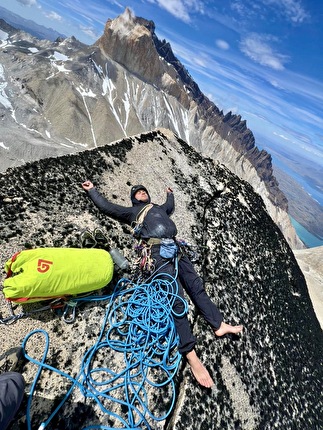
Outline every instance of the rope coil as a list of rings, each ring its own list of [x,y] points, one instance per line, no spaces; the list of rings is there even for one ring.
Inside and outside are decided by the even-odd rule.
[[[36,330],[28,334],[23,341],[23,347],[26,358],[39,367],[28,399],[27,412],[27,420],[28,430],[31,430],[30,410],[32,397],[38,379],[43,368],[53,371],[70,380],[72,385],[61,402],[50,416],[39,428],[44,430],[77,386],[85,398],[93,399],[103,412],[116,421],[117,428],[129,429],[150,428],[149,420],[163,421],[170,413],[175,403],[175,391],[174,378],[182,358],[177,349],[178,339],[172,316],[174,312],[173,308],[175,300],[181,299],[184,303],[184,315],[187,311],[187,302],[178,295],[178,285],[175,278],[162,272],[148,283],[138,285],[126,279],[120,279],[111,295],[76,298],[77,302],[109,300],[97,342],[84,354],[79,373],[75,378],[45,363],[49,345],[49,335],[43,330]],[[35,360],[26,353],[26,344],[32,335],[39,333],[45,336],[45,350],[41,361]],[[156,413],[151,409],[157,409],[155,405],[148,405],[149,391],[164,389],[170,398],[164,412]],[[109,365],[111,361],[114,367],[119,367],[122,360],[122,369],[112,369],[108,367],[96,367],[108,349],[120,354],[124,358],[116,364],[109,353]],[[113,429],[103,425],[92,425],[83,429]]]

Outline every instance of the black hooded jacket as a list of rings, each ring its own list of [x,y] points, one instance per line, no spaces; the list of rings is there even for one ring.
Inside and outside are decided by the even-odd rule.
[[[95,205],[105,214],[114,219],[132,226],[134,226],[137,217],[139,213],[146,205],[150,203],[150,197],[146,187],[139,185],[132,188],[130,197],[133,205],[132,207],[127,207],[112,203],[104,197],[94,188],[90,189],[88,193]],[[144,239],[153,238],[174,238],[177,233],[177,229],[175,223],[169,218],[174,211],[175,205],[174,200],[174,196],[172,192],[168,192],[167,195],[166,202],[161,205],[153,204],[153,206],[147,213],[144,219],[143,226],[140,233],[140,238]],[[148,202],[141,202],[134,198],[136,192],[141,189],[146,191],[149,197]]]

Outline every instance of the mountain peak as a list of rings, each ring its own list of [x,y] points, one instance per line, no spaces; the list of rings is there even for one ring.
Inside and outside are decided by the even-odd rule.
[[[96,42],[104,56],[110,57],[133,73],[143,78],[146,82],[161,85],[160,79],[164,71],[160,69],[163,66],[153,41],[153,38],[155,26],[153,22],[141,18],[135,17],[130,9],[127,7],[123,13],[113,20],[109,19],[106,24],[103,35]]]
[[[131,34],[135,37],[140,37],[141,34],[148,34],[152,35],[155,30],[155,26],[154,22],[150,20],[150,21],[140,17],[136,17],[130,8],[127,7],[123,13],[116,18],[112,20],[110,19],[107,21],[105,31],[109,28],[113,31],[118,33],[122,37],[128,36]]]

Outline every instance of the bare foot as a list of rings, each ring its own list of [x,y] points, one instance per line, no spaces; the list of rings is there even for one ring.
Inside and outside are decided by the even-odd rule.
[[[195,378],[199,384],[203,386],[208,388],[213,387],[214,383],[209,373],[200,360],[197,356],[195,350],[191,350],[186,356],[186,357],[191,368],[191,370]]]
[[[241,325],[233,326],[226,323],[222,322],[219,328],[220,329],[218,329],[214,331],[216,336],[220,337],[224,335],[229,333],[234,334],[236,334],[240,333],[243,329],[243,325]]]

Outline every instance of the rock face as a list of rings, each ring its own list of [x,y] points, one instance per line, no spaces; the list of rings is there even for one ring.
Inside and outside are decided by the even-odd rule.
[[[138,183],[146,184],[155,203],[164,203],[166,186],[174,188],[176,208],[173,218],[179,230],[178,236],[196,245],[201,257],[197,265],[209,294],[223,313],[227,322],[244,324],[245,330],[237,340],[231,338],[217,339],[191,303],[189,316],[193,331],[198,339],[197,352],[215,379],[215,388],[210,391],[197,386],[184,360],[175,380],[176,400],[168,419],[157,421],[148,418],[149,425],[143,428],[176,430],[233,429],[322,429],[321,403],[323,341],[321,328],[314,312],[303,275],[290,248],[279,229],[269,216],[262,199],[247,182],[241,180],[224,166],[204,157],[171,132],[161,129],[76,154],[40,160],[10,169],[0,175],[2,202],[0,209],[1,247],[1,264],[23,247],[79,247],[78,237],[83,229],[99,227],[105,230],[111,247],[118,247],[129,259],[133,260],[134,246],[129,228],[108,218],[96,209],[81,188],[80,183],[87,178],[92,179],[99,190],[111,200],[122,205],[130,205],[129,194],[131,186]],[[106,302],[79,306],[75,324],[67,324],[55,313],[43,311],[8,326],[0,325],[2,350],[18,345],[32,329],[46,329],[51,339],[47,363],[70,375],[76,375],[85,352],[95,344],[105,313]],[[111,427],[120,427],[120,422],[104,414],[95,403],[84,400],[77,387],[61,410],[48,425],[48,429],[77,429],[99,424]],[[71,385],[65,378],[46,370],[39,382],[32,406],[32,421],[35,428],[45,421]],[[151,390],[146,401],[159,416],[169,404],[170,392],[166,390]],[[42,336],[37,337],[28,343],[28,354],[39,360],[44,349]],[[108,366],[116,365],[116,353],[105,347],[99,360]],[[36,372],[35,366],[28,362],[23,369],[28,391]],[[26,428],[22,408],[13,426],[13,430]],[[8,315],[8,307],[1,297],[0,310],[3,319]],[[25,312],[41,305],[25,305]],[[116,274],[112,284],[122,275]],[[22,311],[19,306],[14,313]]]
[[[170,45],[155,36],[153,22],[134,17],[127,8],[124,13],[114,20],[108,20],[103,36],[92,46],[83,45],[74,39],[58,39],[53,43],[39,40],[21,32],[8,32],[6,37],[2,35],[0,82],[3,89],[0,107],[2,126],[0,133],[1,170],[35,159],[76,152],[106,144],[127,136],[164,127],[171,130],[205,156],[218,160],[243,179],[248,181],[264,199],[267,209],[293,248],[303,247],[290,223],[287,211],[287,200],[279,188],[272,171],[270,155],[256,147],[253,135],[240,116],[229,113],[225,115],[203,95],[189,74],[173,54]]]
[[[299,250],[295,250],[294,253],[298,263],[306,279],[306,282],[308,286],[311,299],[318,319],[323,330],[323,268],[322,264],[323,258],[323,246],[319,247],[315,247],[310,249]]]

